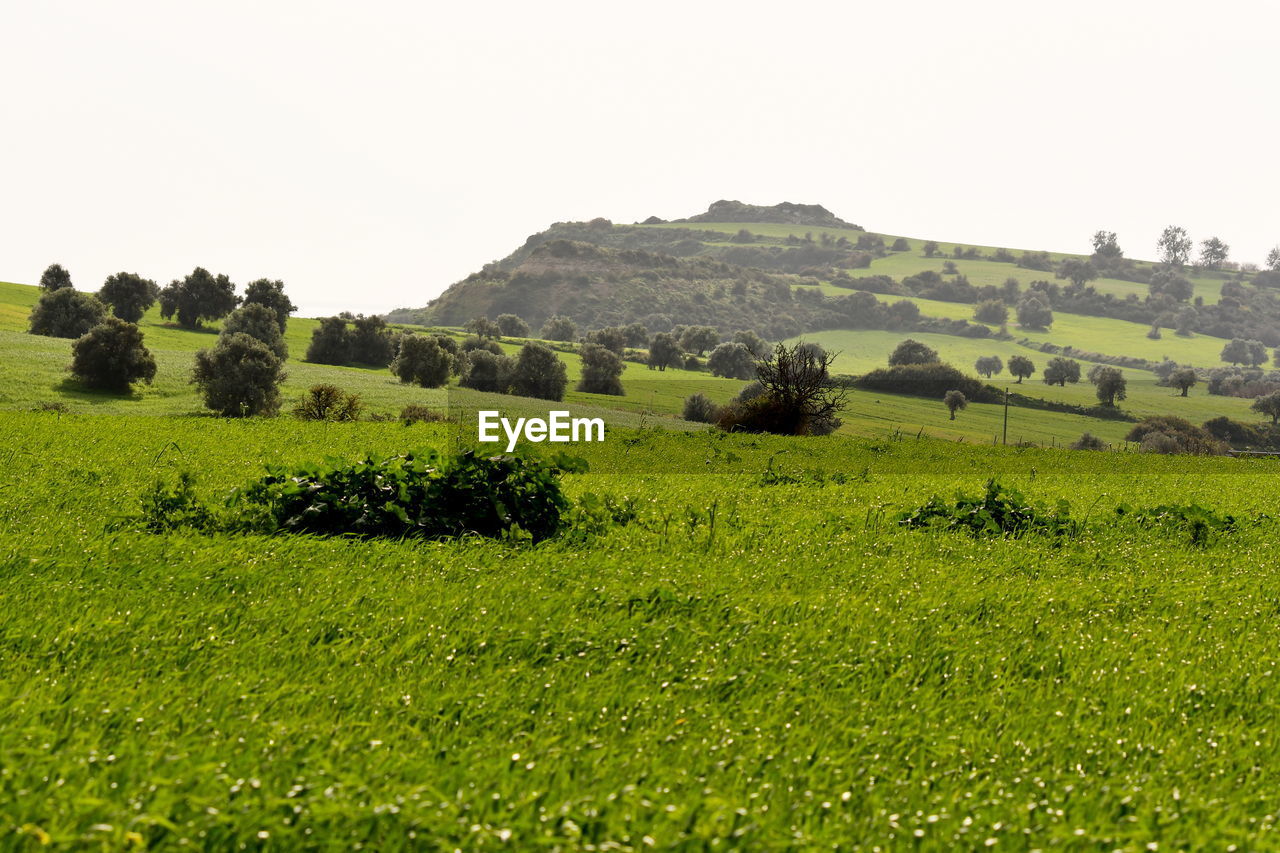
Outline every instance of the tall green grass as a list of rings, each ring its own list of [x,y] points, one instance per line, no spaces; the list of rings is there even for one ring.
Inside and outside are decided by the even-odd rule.
[[[454,443],[449,427],[0,414],[0,837],[5,847],[336,849],[955,849],[959,848],[1258,849],[1272,845],[1278,716],[1272,617],[1280,607],[1275,556],[1277,501],[1270,462],[962,447],[929,440],[781,439],[617,430],[603,446],[579,445],[593,470],[567,478],[568,491],[631,499],[639,517],[596,538],[565,537],[535,548],[479,541],[421,544],[324,538],[142,533],[114,525],[150,483],[189,468],[211,498],[257,475],[262,465]],[[1077,539],[987,539],[897,529],[888,518],[936,493],[973,492],[992,474],[1041,501],[1069,499],[1086,529]],[[1140,506],[1193,501],[1242,516],[1243,528],[1200,549],[1178,534],[1113,520],[1120,501]]]

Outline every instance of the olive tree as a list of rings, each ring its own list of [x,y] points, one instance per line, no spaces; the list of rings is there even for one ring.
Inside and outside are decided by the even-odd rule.
[[[30,315],[30,334],[66,338],[79,338],[104,320],[107,314],[106,306],[94,295],[80,292],[68,287],[43,291]]]
[[[266,344],[246,334],[236,333],[219,339],[214,348],[197,351],[191,382],[199,388],[207,407],[224,416],[237,417],[276,414],[280,403],[279,385],[286,378],[282,362]]]
[[[107,278],[98,293],[99,300],[110,306],[115,316],[130,323],[137,323],[158,298],[159,289],[154,281],[146,279],[135,273],[120,272]]]
[[[281,334],[275,310],[260,303],[249,303],[232,312],[223,322],[220,339],[237,334],[246,334],[262,342],[282,361],[287,358],[287,346]]]
[[[582,374],[576,390],[592,393],[622,396],[624,391],[620,378],[625,366],[621,358],[608,348],[596,343],[587,343],[582,346],[580,353],[582,366]]]
[[[557,401],[562,400],[568,383],[566,366],[550,348],[543,344],[531,342],[521,347],[511,378],[511,393],[516,395]]]
[[[247,305],[252,303],[261,304],[275,311],[278,324],[281,334],[285,333],[289,315],[298,309],[284,292],[284,283],[279,280],[272,280],[263,278],[251,282],[246,286],[243,303]]]
[[[70,372],[88,387],[119,392],[128,392],[132,384],[139,381],[150,384],[156,373],[156,361],[143,342],[143,334],[136,324],[114,317],[107,317],[103,322],[95,326],[73,343]]]
[[[950,416],[950,420],[955,420],[956,411],[965,409],[968,403],[967,398],[964,393],[958,390],[948,390],[944,396],[943,401],[949,412]]]
[[[735,342],[725,342],[716,346],[708,358],[707,365],[714,376],[736,379],[751,379],[755,377],[756,356],[744,344]]]
[[[391,372],[403,383],[410,383],[429,388],[441,387],[447,383],[453,366],[453,358],[432,336],[422,335],[407,335],[401,339],[399,350],[395,358],[390,365]]]
[[[1010,374],[1016,377],[1017,384],[1021,384],[1024,379],[1034,375],[1035,370],[1035,366],[1031,359],[1025,356],[1019,355],[1014,355],[1009,359],[1008,368]]]

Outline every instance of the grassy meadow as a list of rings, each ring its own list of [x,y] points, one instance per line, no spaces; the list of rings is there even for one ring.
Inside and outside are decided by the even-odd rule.
[[[1277,505],[1272,462],[974,447],[924,439],[786,439],[618,428],[603,445],[577,445],[592,470],[564,478],[572,500],[588,492],[633,505],[631,522],[543,543],[363,541],[323,537],[143,532],[125,521],[150,483],[192,471],[199,494],[214,498],[258,475],[264,465],[454,444],[450,426],[167,418],[0,412],[0,702],[0,844],[9,849],[562,849],[1143,849],[1265,848],[1274,844],[1278,711],[1271,618],[1280,608],[1274,556]],[[891,518],[936,493],[977,492],[991,475],[1050,505],[1065,498],[1085,527],[1077,536],[1006,539],[900,529]],[[1240,517],[1238,529],[1195,546],[1185,530],[1116,520],[1121,501],[1138,506],[1192,502]]]

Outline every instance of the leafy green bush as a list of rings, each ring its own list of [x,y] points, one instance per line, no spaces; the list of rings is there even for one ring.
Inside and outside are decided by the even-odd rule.
[[[1234,532],[1237,528],[1237,519],[1231,515],[1221,515],[1211,510],[1193,503],[1185,505],[1161,505],[1156,507],[1135,509],[1127,504],[1116,506],[1116,515],[1130,518],[1142,526],[1163,528],[1167,530],[1185,532],[1189,535],[1191,544],[1200,547],[1206,546],[1218,535]]]
[[[949,530],[963,530],[975,535],[1002,535],[1017,538],[1031,531],[1056,535],[1072,533],[1078,529],[1078,524],[1069,518],[1069,502],[1060,499],[1053,511],[1028,502],[1019,491],[1002,486],[994,478],[987,481],[984,494],[978,498],[957,494],[954,504],[935,495],[923,506],[900,514],[897,519],[900,525],[910,528],[939,528]]]
[[[260,532],[402,538],[436,538],[476,534],[488,537],[514,536],[539,541],[556,534],[570,505],[560,489],[559,476],[562,470],[576,470],[576,461],[561,458],[552,463],[518,456],[482,456],[471,450],[446,458],[431,450],[351,463],[333,462],[293,467],[272,466],[265,478],[233,493],[228,504],[239,527]]]
[[[123,393],[128,392],[134,382],[151,383],[157,371],[155,359],[143,343],[143,334],[136,324],[108,316],[103,322],[92,328],[72,344],[71,373],[88,387]]]

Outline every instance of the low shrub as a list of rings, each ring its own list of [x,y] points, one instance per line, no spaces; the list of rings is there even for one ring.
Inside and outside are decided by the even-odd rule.
[[[442,422],[445,418],[444,414],[427,406],[419,404],[409,404],[402,409],[398,419],[406,426],[418,423]]]
[[[351,464],[333,460],[324,463],[268,467],[266,477],[232,492],[217,511],[203,504],[195,494],[190,475],[183,472],[175,488],[159,483],[142,498],[141,526],[149,532],[160,533],[181,528],[278,534],[282,533],[428,539],[474,535],[539,542],[559,532],[570,506],[560,487],[560,475],[565,472],[586,470],[583,461],[561,456],[548,461],[513,455],[485,456],[470,450],[447,457],[430,450],[378,459],[370,457]]]
[[[974,535],[999,535],[1017,538],[1029,532],[1037,532],[1058,535],[1073,533],[1078,529],[1078,524],[1069,518],[1069,504],[1061,499],[1052,511],[1027,501],[1019,491],[1002,486],[994,478],[987,481],[983,496],[973,497],[957,494],[955,501],[949,502],[936,495],[919,508],[899,514],[897,521],[900,525],[910,528],[937,528],[949,530],[962,530]]]
[[[310,387],[293,410],[293,414],[300,419],[311,421],[345,422],[358,420],[364,405],[358,395],[348,394],[338,387],[330,384],[319,384]]]
[[[695,393],[684,400],[682,415],[684,420],[700,423],[713,423],[718,419],[720,407],[702,393]]]
[[[1137,423],[1126,436],[1126,440],[1138,442],[1143,452],[1173,454],[1218,455],[1225,453],[1228,449],[1225,443],[1211,435],[1208,431],[1181,418],[1166,415],[1148,417]]]
[[[1078,440],[1069,445],[1070,449],[1075,450],[1101,451],[1107,449],[1106,443],[1101,439],[1086,431],[1081,436]]]

